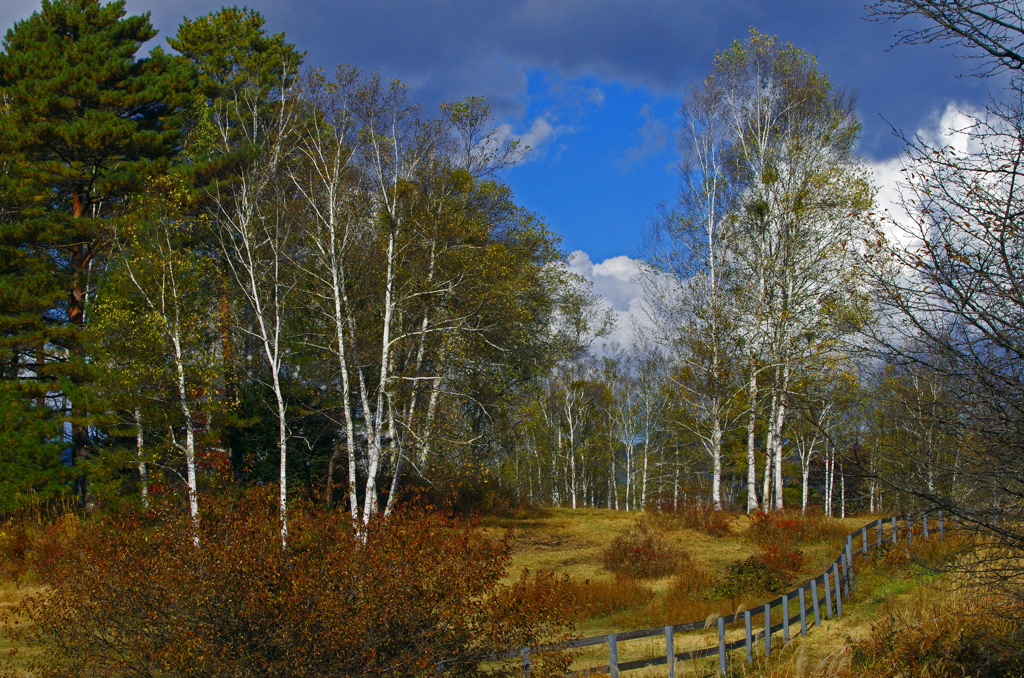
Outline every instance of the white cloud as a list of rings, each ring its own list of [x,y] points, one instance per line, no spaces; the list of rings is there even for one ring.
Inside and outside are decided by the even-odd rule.
[[[594,348],[599,351],[602,344],[608,344],[615,342],[625,347],[632,343],[635,325],[646,326],[649,322],[647,314],[644,310],[645,298],[643,288],[637,281],[637,277],[640,272],[640,261],[624,255],[613,257],[598,263],[593,262],[588,254],[581,250],[575,250],[569,257],[568,268],[592,283],[594,292],[612,309],[616,320],[616,327],[609,336],[598,339]]]
[[[901,190],[905,189],[906,177],[904,172],[905,158],[902,154],[896,157],[868,163],[875,185],[878,189],[877,202],[880,210],[888,213],[886,233],[895,241],[906,247],[912,245],[913,238],[907,233],[913,229],[910,216],[904,208],[901,198]],[[979,152],[977,141],[971,138],[970,131],[976,119],[982,116],[982,111],[950,101],[942,111],[936,111],[927,124],[916,131],[915,137],[931,147],[938,148],[950,147],[960,155]]]
[[[534,118],[527,131],[520,133],[513,132],[513,127],[508,123],[498,126],[498,134],[500,139],[517,139],[520,143],[520,148],[527,151],[524,162],[537,159],[547,154],[547,145],[565,134],[575,133],[576,129],[572,125],[558,124],[553,124],[547,113]]]

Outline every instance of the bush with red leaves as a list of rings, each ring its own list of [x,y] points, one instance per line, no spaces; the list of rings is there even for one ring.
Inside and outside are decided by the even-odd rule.
[[[640,519],[614,538],[602,554],[605,568],[611,571],[640,578],[649,578],[666,576],[676,571],[681,558],[681,552],[667,544],[661,532],[656,525],[647,520]]]
[[[32,669],[36,676],[471,676],[522,673],[515,660],[482,671],[481,659],[491,653],[563,640],[576,613],[569,582],[551,575],[523,576],[509,584],[502,583],[509,564],[510,539],[491,540],[474,527],[434,509],[410,507],[374,520],[361,532],[340,512],[328,512],[295,502],[290,510],[288,547],[282,548],[273,494],[253,491],[237,499],[206,497],[197,531],[178,507],[167,505],[142,513],[121,513],[81,526],[58,562],[48,567],[49,591],[26,599],[19,611],[33,621],[15,640],[47,648]],[[564,670],[567,658],[554,651],[534,661],[535,676]]]

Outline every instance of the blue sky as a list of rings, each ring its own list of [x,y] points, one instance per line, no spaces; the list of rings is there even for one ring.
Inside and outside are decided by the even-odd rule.
[[[891,170],[901,149],[891,127],[912,133],[934,129],[950,107],[980,108],[1002,81],[959,76],[972,66],[939,46],[892,47],[897,26],[867,22],[862,4],[845,0],[770,2],[742,0],[373,0],[254,0],[248,4],[264,14],[269,32],[282,32],[307,55],[307,64],[328,69],[345,62],[408,83],[412,97],[434,111],[440,102],[478,94],[490,98],[497,120],[534,149],[526,161],[505,174],[521,205],[541,215],[562,237],[565,250],[586,252],[588,259],[580,270],[590,278],[601,273],[587,265],[606,263],[625,277],[622,255],[638,255],[644,226],[659,201],[672,201],[676,182],[678,108],[688,87],[705,76],[716,52],[745,37],[752,26],[814,54],[836,87],[856,90],[864,129],[859,150],[866,160]],[[174,33],[182,16],[195,17],[216,10],[222,3],[211,0],[127,0],[129,13],[149,12],[162,37]],[[38,0],[5,0],[0,8],[0,30],[38,9]]]

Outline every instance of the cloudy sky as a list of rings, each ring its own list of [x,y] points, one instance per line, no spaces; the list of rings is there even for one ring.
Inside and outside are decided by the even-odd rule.
[[[878,169],[880,184],[896,176],[901,145],[892,130],[940,136],[944,123],[956,118],[954,110],[980,108],[1001,82],[958,76],[971,66],[938,46],[891,47],[897,26],[865,22],[863,5],[855,0],[800,0],[768,2],[747,0],[253,0],[248,4],[265,15],[269,32],[285,32],[289,40],[307,52],[307,65],[331,68],[348,63],[408,83],[412,97],[434,111],[439,103],[472,95],[489,97],[499,122],[533,149],[526,161],[505,175],[521,204],[542,216],[562,237],[565,251],[576,252],[574,268],[591,276],[618,311],[630,308],[630,257],[638,255],[643,227],[659,201],[671,201],[676,185],[678,107],[687,88],[705,76],[716,52],[745,37],[752,26],[816,55],[821,69],[829,73],[834,85],[858,93],[858,113],[864,125],[859,152]],[[161,38],[174,33],[182,16],[198,17],[222,6],[215,0],[126,0],[128,13],[150,11]],[[3,31],[38,8],[38,0],[3,0],[0,4],[0,27]]]

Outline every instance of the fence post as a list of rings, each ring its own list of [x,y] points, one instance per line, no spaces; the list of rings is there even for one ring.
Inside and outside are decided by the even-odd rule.
[[[674,640],[674,628],[671,624],[664,627],[666,643],[666,655],[668,671],[668,678],[675,678],[675,663]]]
[[[929,520],[927,514],[923,518],[923,536],[925,540],[929,539]]]
[[[529,678],[531,665],[529,655],[529,648],[521,648],[521,652],[523,673],[524,678]]]
[[[844,574],[849,575],[846,583],[848,595],[849,590],[852,585],[853,563],[852,538],[848,535],[846,546],[846,556],[844,566]]]
[[[721,675],[725,676],[727,667],[726,658],[725,622],[724,617],[718,617],[718,624],[719,648],[719,666]]]
[[[802,585],[799,590],[800,619],[801,627],[801,636],[807,636],[806,613],[805,589]]]
[[[877,525],[876,527],[877,533],[876,546],[880,549],[882,542],[882,537],[883,525],[882,520],[880,517],[877,521]]]
[[[789,609],[789,601],[788,594],[783,594],[782,597],[783,621],[783,634],[784,642],[789,642],[790,638],[789,627],[790,614]]]
[[[833,616],[832,603],[828,569],[823,574],[823,580],[825,592],[826,609],[827,615],[831,619]]]
[[[908,527],[907,542],[907,549],[911,548],[913,537],[913,524],[911,516],[908,514],[906,517],[906,522]]]
[[[839,564],[834,562],[833,567],[834,579],[836,583],[835,589],[836,597],[836,616],[839,617],[842,613],[842,588],[839,582]],[[847,596],[849,593],[849,588],[847,588]],[[844,570],[846,569],[844,560]]]
[[[744,612],[745,632],[745,644],[748,663],[752,662],[752,644],[751,621],[751,615],[749,610]]]
[[[897,525],[897,520],[896,516],[893,516],[891,521],[892,525],[892,532],[891,536],[892,538],[892,542],[895,546],[898,542]]]
[[[820,626],[820,612],[816,578],[811,580],[812,602],[814,617],[814,626]]]
[[[862,543],[862,556],[865,560],[867,557],[869,548],[868,544],[867,535],[867,526],[863,526],[861,529]]]
[[[939,538],[942,542],[944,539],[944,521],[942,512],[940,511],[938,515]]]
[[[769,657],[771,653],[771,611],[770,604],[764,604],[764,617],[765,635],[764,639],[765,651],[765,656]]]
[[[834,580],[836,584],[837,614],[840,614],[838,610],[840,597],[849,597],[849,569],[847,563],[847,556],[842,552],[838,562],[833,564]],[[840,578],[840,570],[842,575]]]
[[[608,634],[608,638],[610,663],[610,671],[612,678],[619,678],[617,643],[617,637],[615,633]]]

